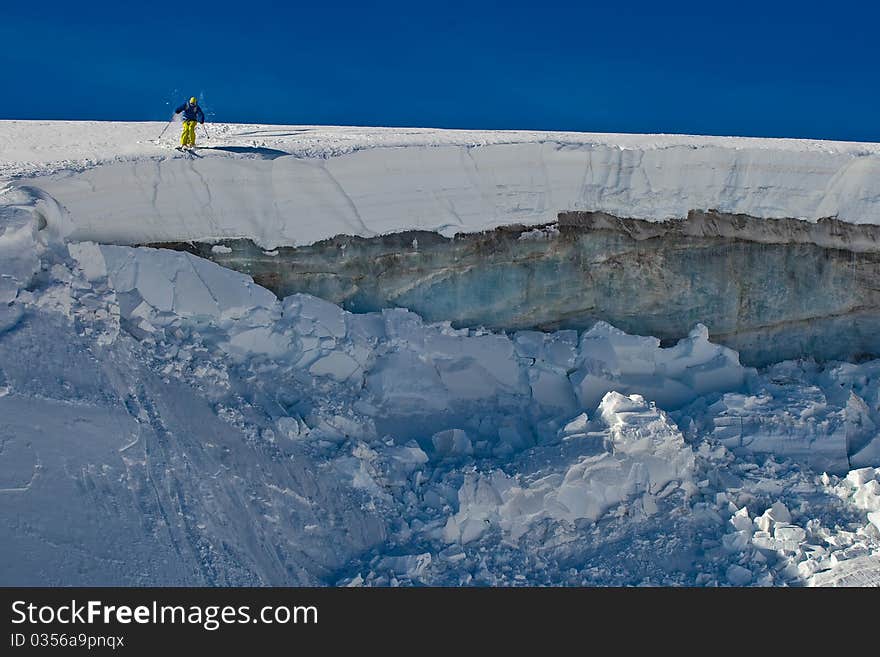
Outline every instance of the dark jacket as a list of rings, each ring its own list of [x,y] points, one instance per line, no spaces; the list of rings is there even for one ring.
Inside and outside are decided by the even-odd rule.
[[[204,115],[201,109],[198,105],[190,105],[188,101],[180,106],[175,111],[175,115],[183,112],[183,116],[184,120],[193,121],[197,121],[203,124],[204,122]]]

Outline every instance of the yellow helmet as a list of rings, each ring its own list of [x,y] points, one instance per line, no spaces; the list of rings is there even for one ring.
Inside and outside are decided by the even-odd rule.
[[[197,105],[198,103],[197,98],[195,97],[191,97],[189,101],[190,104],[193,105]]]

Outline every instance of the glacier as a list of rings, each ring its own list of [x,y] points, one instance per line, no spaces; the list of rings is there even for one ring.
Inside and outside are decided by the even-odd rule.
[[[154,124],[126,124],[108,137],[100,124],[0,122],[0,142],[14,144],[0,161],[0,419],[0,578],[4,584],[397,585],[863,585],[880,583],[880,361],[874,360],[876,223],[873,145],[689,137],[492,133],[299,127],[222,126],[200,159],[183,159],[144,139]],[[579,257],[605,286],[559,284]],[[497,255],[502,266],[494,277],[480,263]],[[60,137],[44,148],[45,130]]]
[[[100,126],[5,124],[12,153],[27,130],[71,130],[93,160],[56,162],[51,146],[40,145],[40,161],[0,160],[11,185],[43,196],[48,230],[64,241],[180,247],[244,272],[282,297],[298,291],[319,296],[356,312],[403,306],[432,321],[450,321],[459,328],[584,330],[597,320],[669,342],[684,338],[697,322],[707,325],[713,340],[737,350],[746,364],[762,366],[785,358],[854,359],[880,355],[877,294],[880,180],[876,145],[790,140],[579,134],[217,126],[220,137],[193,157],[177,156],[139,136],[153,123],[120,126],[129,142],[90,132]],[[110,159],[103,153],[113,145],[120,149]]]
[[[282,297],[298,292],[316,295],[357,313],[404,306],[430,321],[450,321],[457,327],[486,327],[498,330],[586,330],[598,321],[606,321],[629,332],[653,335],[670,344],[686,335],[697,322],[709,326],[712,340],[737,350],[745,364],[762,366],[790,358],[851,359],[880,354],[880,302],[876,283],[880,279],[879,228],[831,220],[816,222],[762,219],[711,212],[691,212],[686,219],[664,222],[624,220],[602,213],[567,212],[552,224],[538,227],[514,226],[446,238],[435,233],[410,231],[368,238],[340,236],[303,247],[279,247],[267,252],[249,240],[226,240],[221,243],[189,242],[156,245],[185,250],[247,274]]]

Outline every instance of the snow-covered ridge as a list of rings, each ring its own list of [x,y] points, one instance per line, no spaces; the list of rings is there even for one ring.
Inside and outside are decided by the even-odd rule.
[[[482,146],[503,144],[553,142],[564,145],[607,147],[625,150],[655,150],[681,146],[695,149],[712,146],[734,149],[768,150],[855,156],[880,154],[880,144],[802,139],[787,139],[661,134],[593,133],[512,130],[498,131],[343,126],[277,125],[211,123],[208,144],[270,149],[299,157],[332,157],[372,148],[435,146]],[[52,171],[81,169],[96,165],[127,160],[161,156],[162,152],[155,141],[167,124],[161,122],[0,120],[0,176],[20,176],[43,175]],[[164,135],[163,146],[175,144],[180,125],[172,125]],[[198,130],[199,144],[207,133]]]
[[[162,123],[127,123],[0,122],[0,175],[42,188],[68,211],[70,223],[59,228],[65,238],[123,244],[249,238],[265,247],[307,244],[339,234],[367,236],[409,230],[427,230],[446,234],[478,231],[510,224],[546,224],[565,211],[602,211],[616,216],[656,221],[686,217],[691,210],[716,210],[762,218],[818,219],[831,216],[852,223],[880,223],[880,148],[877,144],[657,135],[605,135],[570,133],[446,131],[442,130],[216,125],[196,157],[188,158],[168,149],[174,138],[166,134],[164,148],[150,142],[162,131]]]

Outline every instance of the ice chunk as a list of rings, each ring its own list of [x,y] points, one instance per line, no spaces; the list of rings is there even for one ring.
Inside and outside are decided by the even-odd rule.
[[[739,530],[732,533],[726,534],[722,537],[722,544],[725,549],[731,552],[739,552],[745,550],[749,545],[751,538],[751,530]]]
[[[847,453],[851,455],[850,465],[873,464],[876,456],[880,455],[880,443],[877,439],[878,433],[877,428],[871,417],[871,410],[863,399],[851,390],[843,411],[846,434]]]
[[[753,575],[751,571],[737,564],[733,564],[726,570],[726,576],[729,583],[735,586],[744,586],[751,583]]]
[[[74,258],[88,281],[96,281],[107,276],[107,269],[103,254],[99,245],[93,242],[68,243],[68,251],[72,258]]]
[[[775,523],[779,523],[786,524],[791,523],[792,517],[786,505],[779,501],[777,501],[764,513]]]
[[[381,558],[376,567],[379,571],[389,571],[394,575],[407,577],[413,580],[419,580],[425,573],[432,563],[432,558],[430,553],[422,553],[416,555],[394,556],[389,556]]]
[[[309,368],[309,372],[315,376],[328,376],[338,381],[345,381],[360,371],[360,364],[344,352],[338,351],[332,351],[328,355],[321,358],[314,362]]]
[[[332,336],[339,339],[346,336],[345,311],[336,305],[313,296],[305,295],[295,295],[285,299],[285,309],[291,308],[294,301],[298,303],[298,314],[303,317],[312,320],[317,328],[314,334],[318,336]]]
[[[275,309],[279,303],[271,292],[254,284],[251,278],[187,253],[165,250],[108,246],[102,245],[100,249],[105,261],[111,287],[119,293],[142,299],[154,311],[150,319],[154,322],[163,316],[190,317],[216,321],[239,318],[257,309]]]
[[[589,426],[589,418],[587,413],[581,413],[562,427],[559,432],[559,437],[571,438],[584,436],[588,430]]]
[[[533,331],[519,331],[514,336],[514,343],[518,356],[533,359],[537,365],[544,365],[564,371],[574,367],[577,354],[578,336],[576,331],[566,330],[553,333],[548,333]]]
[[[875,469],[872,467],[866,467],[862,468],[854,469],[847,473],[846,480],[854,486],[859,487],[874,479],[875,473]]]
[[[447,408],[449,403],[448,394],[437,370],[433,365],[412,351],[392,352],[378,357],[373,367],[367,376],[367,386],[370,392],[383,402],[393,407],[399,414],[420,414],[430,410],[438,411]]]
[[[433,434],[431,439],[436,453],[442,457],[469,455],[473,453],[473,447],[470,439],[465,431],[460,429],[450,429]]]
[[[812,385],[788,386],[762,384],[752,395],[735,392],[724,394],[718,402],[708,409],[707,418],[710,422],[713,436],[728,448],[745,452],[777,454],[798,459],[818,469],[833,472],[845,472],[849,465],[847,453],[847,434],[843,411],[828,404],[828,399],[820,388]]]
[[[392,459],[407,471],[412,471],[427,463],[429,459],[426,453],[416,445],[411,444],[404,446],[396,446],[388,449],[386,453]]]
[[[559,473],[544,476],[530,483],[519,484],[498,470],[491,475],[473,475],[459,492],[460,509],[447,522],[446,540],[457,541],[466,533],[470,537],[477,537],[489,526],[497,523],[511,540],[517,540],[536,522],[546,518],[571,522],[581,519],[595,521],[611,508],[626,500],[664,490],[692,479],[694,455],[675,426],[666,415],[635,395],[628,397],[611,392],[600,406],[600,415],[607,426],[605,443],[615,446],[613,451],[595,452],[595,444],[589,445],[588,458],[579,458],[576,451],[572,462],[556,463],[554,470]],[[545,468],[555,452],[552,446],[539,447],[528,456],[529,462]],[[586,424],[586,419],[577,418],[571,428],[575,431]],[[653,497],[644,510],[652,510]]]
[[[298,440],[302,439],[308,435],[308,428],[302,420],[296,417],[282,416],[276,420],[275,425],[281,434],[291,440]]]
[[[753,523],[749,516],[748,510],[745,506],[740,509],[731,517],[730,522],[737,530],[750,532],[753,531]]]
[[[678,408],[709,392],[734,390],[742,386],[745,378],[745,369],[741,367],[736,352],[709,342],[707,329],[700,324],[674,347],[663,349],[656,338],[628,335],[604,322],[597,322],[593,328],[583,334],[579,347],[578,368],[570,377],[580,403],[586,408],[593,408],[606,392],[613,389],[625,393],[636,392],[666,409]]]
[[[615,391],[611,391],[604,396],[599,407],[599,414],[603,421],[609,426],[613,427],[626,424],[628,419],[626,414],[631,413],[637,413],[645,410],[647,404],[644,398],[640,395],[635,395],[626,396]]]
[[[463,484],[458,493],[460,512],[449,518],[444,529],[444,537],[449,542],[468,543],[480,537],[493,523],[497,523],[499,518],[499,509],[502,503],[502,496],[514,486],[513,482],[501,472],[497,471],[489,476],[471,474],[466,476]]]
[[[872,511],[876,511],[880,510],[880,481],[873,479],[859,486],[851,498],[858,508]]]
[[[557,409],[563,412],[574,410],[577,406],[577,400],[574,394],[571,383],[565,373],[551,370],[535,365],[528,370],[529,383],[533,400],[540,406]]]
[[[786,551],[795,551],[800,544],[806,539],[806,533],[804,529],[798,526],[779,523],[774,527],[774,538],[784,543]]]
[[[40,256],[45,250],[45,245],[39,235],[41,228],[41,215],[38,207],[41,203],[41,196],[37,190],[6,187],[0,190],[0,304],[10,303],[15,297],[19,289],[26,287],[40,268]]]
[[[230,332],[229,340],[221,343],[224,348],[239,361],[249,360],[259,353],[275,358],[280,358],[290,352],[290,336],[277,332],[269,327],[259,326],[252,328],[241,326]]]
[[[792,519],[790,513],[785,505],[778,500],[760,516],[756,518],[755,523],[762,532],[771,532],[773,528],[777,523],[782,524],[790,524]]]

